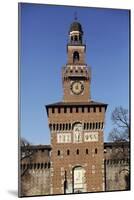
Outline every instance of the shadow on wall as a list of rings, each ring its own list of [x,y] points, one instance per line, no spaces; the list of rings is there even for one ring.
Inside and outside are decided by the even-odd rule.
[[[16,190],[10,190],[7,192],[13,196],[18,197],[18,191]]]

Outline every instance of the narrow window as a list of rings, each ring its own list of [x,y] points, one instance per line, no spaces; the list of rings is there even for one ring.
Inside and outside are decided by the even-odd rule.
[[[67,150],[67,155],[70,155],[70,150]]]
[[[72,107],[70,107],[70,113],[72,113]]]
[[[96,107],[93,107],[93,112],[96,112]]]
[[[95,154],[97,154],[97,148],[95,148]]]
[[[88,154],[88,149],[86,149],[86,154]]]
[[[68,130],[68,124],[66,124],[66,130]]]
[[[101,107],[99,107],[99,112],[101,112]]]
[[[67,108],[65,106],[64,111],[65,114],[67,112]]]
[[[79,149],[77,149],[76,154],[79,155]]]
[[[45,168],[47,168],[47,163],[45,163]]]
[[[73,54],[73,63],[77,63],[75,62],[79,61],[79,54],[76,50]]]
[[[60,150],[58,150],[57,155],[60,156]]]
[[[88,114],[90,111],[90,107],[88,107]]]
[[[78,107],[76,107],[76,113],[78,113]]]
[[[98,128],[99,130],[100,128],[100,123],[99,121]]]

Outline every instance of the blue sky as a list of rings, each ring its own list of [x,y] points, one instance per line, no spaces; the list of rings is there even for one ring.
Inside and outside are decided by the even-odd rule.
[[[105,142],[109,133],[113,126],[110,117],[112,110],[117,106],[123,106],[124,108],[128,108],[129,100],[129,12],[128,10],[89,8],[72,7],[31,4],[21,4],[19,12],[20,42],[19,48],[20,58],[20,107],[21,111],[20,118],[21,136],[25,138],[33,144],[50,144],[50,133],[48,127],[48,123],[45,105],[56,102],[61,101],[63,96],[61,70],[63,65],[67,64],[67,57],[66,48],[69,28],[74,19],[74,13],[77,12],[78,20],[82,25],[84,33],[84,39],[87,45],[86,58],[86,63],[91,66],[92,73],[91,86],[91,98],[97,101],[107,103],[108,107],[106,115],[105,134]]]

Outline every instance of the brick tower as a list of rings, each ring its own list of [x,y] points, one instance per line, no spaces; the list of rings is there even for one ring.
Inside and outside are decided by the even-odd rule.
[[[67,64],[63,67],[62,72],[63,96],[63,100],[60,102],[52,104],[46,106],[48,116],[48,120],[51,134],[51,144],[52,148],[51,157],[51,184],[50,186],[51,194],[57,194],[76,193],[87,192],[104,191],[104,160],[103,151],[104,147],[103,138],[103,131],[105,115],[107,104],[96,102],[91,100],[90,89],[91,72],[85,61],[86,46],[83,42],[83,32],[81,24],[75,20],[71,25],[68,36],[67,53]]]

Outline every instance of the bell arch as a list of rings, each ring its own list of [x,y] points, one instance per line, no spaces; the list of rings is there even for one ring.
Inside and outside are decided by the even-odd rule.
[[[78,51],[74,51],[73,56],[73,62],[74,64],[78,62],[79,62],[80,58],[79,53]]]

